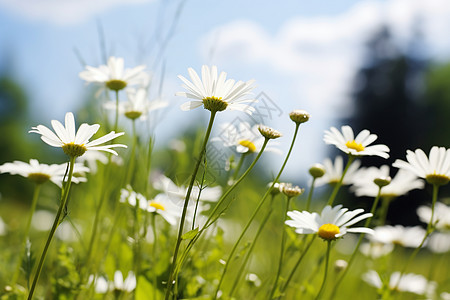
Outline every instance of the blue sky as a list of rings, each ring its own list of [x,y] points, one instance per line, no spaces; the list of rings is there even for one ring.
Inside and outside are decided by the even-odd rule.
[[[293,109],[306,109],[312,114],[311,122],[305,125],[301,138],[307,141],[298,151],[304,151],[293,162],[302,165],[302,173],[325,152],[326,146],[322,143],[323,130],[337,123],[337,119],[351,109],[348,95],[350,83],[357,68],[361,65],[364,41],[383,23],[391,26],[400,47],[404,47],[418,16],[424,21],[422,26],[431,58],[435,60],[447,60],[450,52],[450,43],[445,35],[446,28],[450,28],[450,3],[445,0],[402,0],[282,1],[225,1],[189,0],[185,1],[171,39],[159,60],[155,62],[157,49],[161,44],[155,38],[155,31],[163,35],[171,26],[180,1],[170,0],[65,0],[0,0],[0,71],[7,69],[14,78],[24,85],[31,102],[31,126],[37,122],[48,125],[51,119],[62,119],[66,111],[77,111],[89,90],[77,74],[84,69],[75,54],[75,48],[89,65],[96,66],[102,63],[97,24],[101,24],[105,34],[107,54],[124,57],[127,68],[144,63],[154,72],[155,86],[159,85],[162,62],[166,65],[162,96],[171,103],[156,131],[162,144],[177,134],[180,125],[187,126],[200,118],[206,121],[207,115],[203,109],[184,113],[177,108],[184,101],[173,95],[181,89],[177,74],[186,76],[188,66],[200,71],[201,64],[215,64],[232,78],[243,80],[255,79],[258,86],[254,94],[265,92],[285,114],[262,120],[268,125],[278,129],[289,136],[293,128],[286,114]],[[238,115],[226,114],[218,121],[231,120]],[[280,143],[288,144],[288,136]]]

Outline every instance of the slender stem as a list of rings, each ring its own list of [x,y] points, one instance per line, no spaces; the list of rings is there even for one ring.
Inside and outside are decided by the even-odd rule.
[[[271,191],[273,187],[280,177],[286,165],[292,151],[297,135],[299,128],[300,123],[296,123],[296,126],[292,141],[289,149],[283,164],[275,179],[273,181],[271,187],[269,187],[261,200],[247,223],[238,239],[235,243],[227,259],[220,279],[218,285],[214,294],[214,298],[212,299],[217,299],[218,294],[225,275],[229,266],[229,264],[235,253],[240,242],[253,221],[255,217],[264,203]]]
[[[304,210],[309,211],[310,207],[310,205],[312,197],[314,190],[316,179],[316,177],[314,177],[311,184],[310,191],[309,191],[306,205],[306,209]]]
[[[220,198],[210,214],[208,218],[202,227],[197,234],[189,243],[180,260],[179,266],[180,268],[190,250],[200,237],[205,230],[216,221],[218,217],[214,218],[218,210],[221,206],[224,201],[228,196],[239,184],[249,173],[254,167],[261,156],[269,140],[266,138],[260,151],[252,163],[244,173]]]
[[[273,211],[272,207],[274,196],[275,195],[272,195],[270,207],[266,213],[259,227],[255,236],[255,238],[246,254],[246,256],[236,276],[231,290],[229,296],[231,299],[238,285],[239,281],[243,274],[246,266],[256,243],[256,241],[263,230],[265,226]]]
[[[281,273],[283,260],[284,256],[284,251],[286,240],[286,229],[284,225],[284,224],[286,220],[287,214],[289,210],[290,201],[292,197],[287,197],[286,205],[283,218],[282,231],[283,229],[282,235],[281,246],[280,251],[279,262],[274,284],[269,299],[272,299],[275,293]]]
[[[331,241],[327,241],[327,247],[326,260],[325,267],[324,276],[320,290],[315,299],[320,299],[324,289],[327,277],[328,271],[329,259],[331,247]]]
[[[243,162],[245,158],[249,152],[244,152],[246,153],[242,153],[240,159],[236,168],[235,169],[232,179],[235,180],[238,176],[240,170],[243,164]]]
[[[12,284],[10,285],[14,286],[18,279],[20,274],[21,264],[22,266],[23,257],[25,254],[26,248],[26,244],[29,237],[29,233],[31,225],[32,218],[34,214],[36,208],[37,202],[42,184],[36,184],[34,190],[32,201],[28,218],[25,229],[24,236],[23,238],[21,251],[19,256],[15,271],[12,278]]]
[[[304,250],[296,263],[293,268],[285,283],[283,287],[280,291],[281,294],[283,294],[285,290],[286,290],[296,271],[301,262],[310,248],[314,241],[317,236],[318,235],[314,235],[311,239],[309,243]]]
[[[115,91],[116,99],[116,108],[115,115],[114,130],[116,133],[118,126],[119,110],[119,91],[117,90]]]
[[[385,225],[386,222],[388,209],[391,201],[392,201],[393,197],[383,197],[382,202],[382,204],[380,210],[379,218],[377,221],[378,226],[382,226]]]
[[[340,277],[337,279],[330,297],[331,298],[335,297],[340,284],[343,280],[350,268],[358,252],[360,246],[365,235],[364,233],[361,233],[358,241],[354,249],[350,259],[349,259],[347,267],[343,271]],[[380,187],[374,201],[371,209],[370,212],[373,216],[369,218],[366,219],[364,226],[366,228],[370,226],[372,220],[376,210],[381,194],[381,189]]]
[[[414,259],[424,244],[429,235],[434,231],[434,221],[433,223],[434,215],[435,203],[436,203],[438,196],[439,185],[434,184],[433,187],[432,205],[431,210],[432,208],[431,216],[430,220],[427,226],[426,233],[424,237],[419,245],[413,252],[404,266],[393,290],[397,290],[398,286],[400,282],[401,278],[405,272],[408,266]]]
[[[188,189],[182,212],[178,234],[176,245],[174,251],[171,267],[170,266],[169,278],[167,284],[167,288],[165,296],[165,299],[168,300],[170,297],[174,279],[175,272],[175,267],[177,264],[177,259],[180,246],[182,241],[182,237],[186,215],[190,197],[197,174],[204,154],[206,150],[206,146],[210,135],[213,123],[217,111],[211,111],[210,119],[207,130],[205,134],[204,141],[197,160],[191,179]]]
[[[342,186],[343,180],[352,162],[354,161],[355,157],[355,156],[349,154],[347,163],[344,169],[341,177],[339,181],[335,186],[329,199],[327,205],[328,205],[332,206],[334,201],[341,186]]]
[[[39,262],[28,297],[28,300],[31,300],[33,296],[36,287],[45,259],[47,253],[51,242],[57,228],[62,220],[61,216],[66,204],[70,190],[73,172],[75,160],[76,157],[70,157],[69,166],[69,172],[67,182],[67,186],[63,189],[63,193],[61,201],[50,232],[48,237],[44,248],[40,258]]]
[[[135,119],[132,120],[133,141],[131,152],[130,160],[129,163],[126,178],[126,184],[130,184],[131,183],[131,179],[133,172],[133,171],[135,164],[135,156],[137,141],[137,137],[136,128]]]
[[[152,221],[152,228],[154,240],[153,245],[152,252],[154,266],[157,258],[157,240],[156,221],[156,213],[152,213],[152,217],[151,215]],[[153,281],[153,300],[156,300],[157,298],[157,276],[156,272],[154,272]]]

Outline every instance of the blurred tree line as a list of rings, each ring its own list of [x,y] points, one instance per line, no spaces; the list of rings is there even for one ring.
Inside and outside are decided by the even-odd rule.
[[[376,142],[388,145],[390,149],[390,157],[387,161],[376,157],[363,157],[362,162],[363,166],[380,166],[384,164],[391,165],[397,159],[406,160],[406,150],[414,150],[420,147],[427,155],[433,145],[450,148],[450,123],[448,119],[450,112],[450,86],[448,82],[450,75],[450,64],[433,64],[427,57],[426,49],[423,45],[420,31],[416,30],[407,47],[401,49],[397,46],[388,27],[383,27],[372,37],[367,42],[365,60],[362,67],[357,71],[354,82],[352,95],[354,106],[354,112],[350,118],[343,120],[343,124],[350,124],[356,132],[367,129],[379,136]],[[388,219],[394,224],[410,225],[419,223],[418,219],[410,217],[416,215],[417,206],[430,204],[431,196],[431,188],[427,185],[425,190],[415,190],[391,203]],[[444,188],[440,190],[440,196],[449,195],[448,189]],[[391,176],[395,174],[396,169],[392,168]],[[351,199],[360,202],[364,200]]]

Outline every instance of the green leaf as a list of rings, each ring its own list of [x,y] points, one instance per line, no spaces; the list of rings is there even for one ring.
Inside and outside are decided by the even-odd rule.
[[[197,234],[199,230],[198,231],[198,227],[182,235],[182,239],[185,240],[190,240],[194,238]]]

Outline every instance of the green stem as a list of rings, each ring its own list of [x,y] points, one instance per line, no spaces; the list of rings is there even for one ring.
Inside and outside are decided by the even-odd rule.
[[[156,265],[157,253],[157,240],[156,221],[156,213],[152,213],[152,228],[154,240],[152,251],[153,261],[154,266]],[[157,276],[156,272],[154,272],[153,277],[153,300],[156,300],[157,298]]]
[[[439,185],[434,184],[433,187],[432,205],[431,210],[432,208],[431,216],[430,220],[427,226],[426,233],[424,237],[419,245],[413,252],[404,266],[393,290],[397,290],[398,286],[400,282],[401,278],[405,272],[408,266],[414,259],[424,244],[429,235],[434,231],[434,222],[433,224],[434,214],[435,204],[437,200],[438,196]]]
[[[328,205],[332,206],[335,199],[339,190],[342,185],[343,180],[352,162],[354,161],[355,157],[355,156],[349,154],[347,163],[344,169],[341,177],[339,181],[335,186],[329,199],[327,205]]]
[[[67,182],[67,186],[63,189],[63,193],[62,197],[55,219],[48,237],[44,248],[40,258],[39,262],[33,281],[28,297],[28,300],[31,300],[33,296],[36,287],[45,259],[47,253],[51,242],[57,228],[62,220],[60,220],[67,201],[71,185],[72,178],[75,160],[76,157],[70,157],[69,166],[69,172]]]
[[[168,300],[170,297],[174,279],[175,272],[175,267],[177,264],[177,259],[180,246],[182,241],[182,237],[186,215],[190,197],[197,174],[204,154],[205,154],[207,142],[208,142],[216,112],[217,111],[211,111],[210,119],[206,133],[204,139],[203,144],[196,162],[189,186],[184,204],[179,227],[177,240],[173,255],[172,262],[169,273],[169,276],[167,284],[167,288],[165,296],[165,299]]]
[[[252,163],[244,173],[220,198],[210,214],[208,218],[202,227],[197,234],[189,243],[181,258],[180,262],[179,267],[180,268],[190,250],[200,237],[205,230],[216,221],[218,217],[214,218],[218,210],[231,192],[237,187],[242,180],[246,177],[256,164],[263,152],[269,140],[270,139],[265,139],[265,140],[261,149],[257,156]]]
[[[244,152],[246,153],[242,153],[240,159],[232,177],[233,181],[237,178],[240,170],[243,164],[243,162],[245,158],[249,152]]]
[[[284,251],[286,240],[286,229],[284,225],[284,224],[286,220],[287,214],[289,210],[290,201],[292,197],[287,197],[287,201],[285,209],[283,221],[282,226],[282,231],[283,229],[282,236],[281,245],[279,261],[277,272],[275,279],[275,281],[269,299],[273,299],[278,283],[280,275],[281,275],[282,266],[284,255]]]
[[[24,235],[24,239],[23,237],[21,252],[19,256],[15,271],[12,278],[12,284],[10,285],[14,286],[18,279],[20,274],[21,264],[22,266],[23,257],[25,254],[26,248],[26,244],[29,237],[29,233],[31,225],[32,218],[34,214],[36,208],[37,202],[42,184],[36,184],[34,190],[30,211],[26,225]]]
[[[309,243],[304,250],[289,275],[283,287],[280,291],[281,294],[283,294],[289,285],[289,284],[293,277],[298,267],[308,251],[313,243],[317,235],[314,235],[311,239]]]
[[[380,210],[379,218],[377,221],[378,226],[382,226],[385,225],[386,222],[388,209],[391,201],[392,201],[393,197],[383,197],[382,202],[382,204]]]
[[[135,154],[136,150],[137,140],[136,128],[135,119],[132,120],[133,141],[131,152],[130,161],[128,167],[126,178],[126,184],[130,184],[131,183],[131,179],[133,172],[133,171],[135,164]]]
[[[321,296],[323,292],[327,278],[328,271],[329,259],[331,247],[331,241],[327,241],[327,248],[326,259],[324,275],[321,287],[315,299],[320,299]]]
[[[292,151],[297,135],[299,128],[300,123],[296,123],[296,127],[290,147],[283,164],[275,179],[273,181],[271,187],[269,187],[261,200],[250,218],[243,230],[238,239],[235,243],[227,259],[220,279],[218,285],[214,294],[214,298],[212,299],[217,299],[218,294],[225,275],[229,266],[229,264],[235,253],[240,242],[253,221],[255,217],[264,203],[271,191],[273,187],[280,177],[286,165]]]
[[[353,252],[350,259],[349,259],[347,267],[343,271],[341,275],[337,280],[333,288],[333,290],[330,296],[330,300],[331,299],[337,295],[337,291],[339,287],[340,284],[343,280],[350,268],[356,256],[363,239],[365,235],[364,233],[361,233],[359,239]],[[369,227],[374,216],[379,200],[381,196],[381,188],[379,188],[377,195],[373,203],[370,213],[372,213],[372,217],[366,219],[364,226],[365,228]]]
[[[239,281],[243,274],[246,266],[256,243],[256,241],[263,230],[265,226],[273,211],[272,207],[274,196],[275,195],[272,195],[270,208],[269,209],[263,219],[259,227],[255,236],[255,238],[251,245],[241,266],[234,281],[232,288],[230,292],[229,296],[231,299],[238,285]]]
[[[306,205],[306,209],[304,210],[309,211],[310,207],[310,205],[312,197],[314,190],[315,185],[316,177],[314,177],[311,184],[310,191],[309,191]]]

